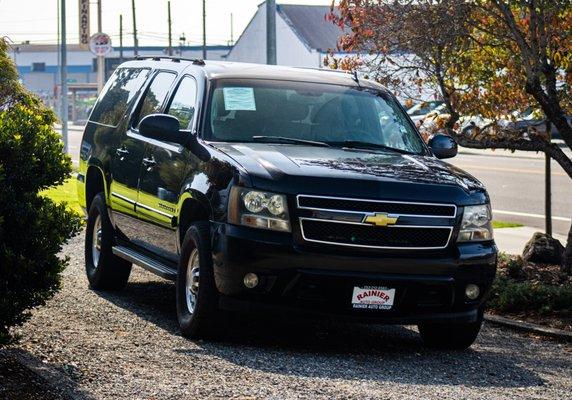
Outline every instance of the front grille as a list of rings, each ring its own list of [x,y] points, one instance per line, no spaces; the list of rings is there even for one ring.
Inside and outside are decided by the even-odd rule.
[[[307,241],[362,247],[409,249],[438,249],[446,247],[452,231],[452,227],[406,227],[402,226],[380,227],[361,224],[353,224],[318,220],[301,218],[301,225],[304,238]]]
[[[364,200],[307,196],[302,195],[298,197],[298,205],[300,208],[321,209],[340,211],[362,212],[366,213],[381,212],[404,215],[410,215],[434,217],[446,217],[451,218],[456,216],[456,205],[438,204],[412,203],[384,201]]]

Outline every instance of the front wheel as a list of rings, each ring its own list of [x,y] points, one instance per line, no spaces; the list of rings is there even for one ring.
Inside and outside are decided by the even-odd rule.
[[[483,320],[483,312],[481,309],[478,314],[477,322],[457,324],[449,323],[441,324],[425,323],[418,326],[421,337],[426,346],[432,348],[448,350],[464,350],[470,347],[476,339],[480,331]]]
[[[179,264],[176,288],[178,322],[183,336],[194,339],[207,336],[216,332],[220,322],[220,312],[218,308],[218,292],[216,288],[214,278],[213,263],[209,239],[210,226],[208,222],[199,222],[192,225],[188,230],[183,241]]]

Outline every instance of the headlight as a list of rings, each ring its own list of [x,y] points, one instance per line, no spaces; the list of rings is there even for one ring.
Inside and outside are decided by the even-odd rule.
[[[287,232],[291,231],[286,199],[285,195],[264,192],[255,190],[238,187],[233,187],[229,204],[229,208],[228,219],[230,223],[260,228]]]
[[[492,240],[493,234],[491,222],[492,216],[490,205],[486,204],[481,205],[471,206],[465,206],[458,241],[460,242]]]

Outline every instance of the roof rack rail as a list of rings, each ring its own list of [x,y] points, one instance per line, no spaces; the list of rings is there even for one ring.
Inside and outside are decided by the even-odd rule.
[[[343,70],[327,68],[313,67],[296,66],[292,68],[302,69],[319,71],[324,72],[331,72],[344,74],[348,74],[348,75],[352,74],[352,72]]]
[[[205,64],[204,60],[195,58],[185,58],[173,56],[156,55],[158,56],[139,56],[135,57],[135,60],[148,60],[150,59],[156,61],[166,60],[170,60],[174,62],[187,61],[192,62],[194,66],[195,65],[204,66]]]

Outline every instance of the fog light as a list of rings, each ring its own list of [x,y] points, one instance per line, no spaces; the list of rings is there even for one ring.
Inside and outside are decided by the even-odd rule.
[[[246,287],[250,289],[254,288],[258,285],[259,281],[259,279],[257,275],[253,273],[247,273],[244,277],[243,282],[245,286]]]
[[[479,297],[480,293],[480,289],[478,285],[474,284],[470,284],[466,286],[465,293],[466,297],[470,300],[475,300]]]

